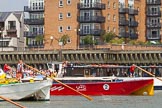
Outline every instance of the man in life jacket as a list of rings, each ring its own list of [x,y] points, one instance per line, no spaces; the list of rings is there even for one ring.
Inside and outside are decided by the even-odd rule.
[[[22,60],[19,60],[18,65],[17,63],[17,68],[16,77],[20,82],[23,77],[24,68]]]

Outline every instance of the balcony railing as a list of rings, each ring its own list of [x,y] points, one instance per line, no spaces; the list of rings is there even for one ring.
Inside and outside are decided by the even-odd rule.
[[[161,24],[159,23],[153,23],[155,24],[151,23],[147,23],[147,28],[159,28],[160,29],[161,28]]]
[[[35,37],[39,35],[43,36],[44,35],[43,31],[39,31],[41,32],[24,32],[24,37]]]
[[[160,17],[161,16],[161,12],[159,11],[155,12],[151,11],[147,11],[147,16],[154,17]]]
[[[129,38],[132,39],[137,39],[138,38],[138,34],[136,33],[129,33]]]
[[[28,7],[30,6],[24,6],[24,12],[44,12],[44,7],[39,7],[33,8],[35,9]]]
[[[128,12],[128,8],[119,8],[119,13],[122,14],[126,14]]]
[[[159,34],[154,35],[150,34],[147,34],[147,40],[161,40],[161,35],[160,34],[158,35]]]
[[[129,34],[127,32],[123,31],[121,32],[119,32],[119,37],[122,38],[128,38],[129,36]]]
[[[8,27],[7,32],[17,32],[16,28],[9,28]]]
[[[133,15],[138,15],[138,10],[136,9],[128,9],[128,14]]]
[[[40,18],[42,19],[24,19],[24,23],[30,25],[44,25],[44,18]]]
[[[121,31],[123,32],[119,32],[119,36],[120,38],[124,38],[137,39],[138,38],[138,34],[134,33],[129,33],[125,31]]]
[[[79,35],[82,36],[91,35],[96,36],[100,36],[104,34],[105,32],[105,30],[97,29],[82,29],[79,31]]]
[[[78,3],[77,6],[77,8],[81,10],[90,9],[94,9],[101,10],[105,9],[105,4],[101,3],[91,3],[87,4],[83,3]]]
[[[101,16],[78,16],[78,22],[83,23],[101,23],[105,22],[105,17]]]
[[[119,22],[119,26],[127,26],[128,24],[128,20],[122,19],[120,19]]]
[[[146,4],[149,5],[161,5],[161,0],[158,0],[154,1],[146,1]]]
[[[138,26],[138,22],[136,21],[129,21],[129,25],[127,26],[133,27],[137,27]]]

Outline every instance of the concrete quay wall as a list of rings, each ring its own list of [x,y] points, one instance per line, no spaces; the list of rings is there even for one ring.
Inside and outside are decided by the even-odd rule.
[[[131,51],[134,50],[141,50],[139,51],[143,50],[141,51],[145,50],[143,51],[147,50],[154,51],[161,50],[162,52],[162,45],[155,45],[157,46],[153,45],[130,45],[120,44],[122,45],[116,44],[109,44],[105,45],[104,46],[102,45],[96,45],[95,47],[96,49],[103,48],[109,48],[111,50],[120,50],[118,51],[123,50],[129,51],[130,49]]]
[[[47,68],[46,64],[49,62],[56,61],[67,61],[75,63],[88,63],[86,64],[93,63],[101,63],[118,64],[130,65],[134,63],[138,65],[149,65],[151,64],[162,65],[162,50],[160,49],[155,50],[155,48],[151,50],[146,48],[145,50],[136,50],[133,48],[132,47],[133,50],[124,49],[124,50],[119,49],[119,50],[113,48],[115,47],[111,47],[112,48],[93,49],[72,50],[45,50],[26,51],[20,52],[0,52],[0,67],[4,67],[2,66],[6,63],[10,65],[15,67],[19,59],[21,59],[26,63],[34,67],[39,68],[39,67],[43,68]]]

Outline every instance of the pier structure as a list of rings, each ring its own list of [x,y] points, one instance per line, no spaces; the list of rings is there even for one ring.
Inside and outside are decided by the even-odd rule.
[[[91,49],[85,50],[61,50],[63,51],[57,50],[44,51],[46,50],[39,51],[36,50],[34,51],[13,52],[0,52],[0,67],[4,67],[2,66],[6,63],[10,65],[11,66],[16,67],[18,60],[23,60],[23,62],[32,66],[36,68],[41,68],[46,69],[47,67],[47,63],[55,61],[68,61],[72,63],[77,63],[88,64],[92,63],[99,64],[111,64],[126,65],[130,65],[134,64],[139,65],[154,65],[152,64],[158,65],[162,65],[162,51],[158,50],[155,51],[151,50],[128,50],[130,51],[122,50],[112,50],[108,49],[104,48],[106,49],[90,50]]]

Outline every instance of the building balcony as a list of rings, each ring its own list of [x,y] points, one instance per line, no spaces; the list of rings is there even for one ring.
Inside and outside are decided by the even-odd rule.
[[[0,37],[0,46],[2,49],[8,47],[10,42],[12,38],[8,36],[9,37],[2,37],[4,38]]]
[[[119,26],[127,26],[128,24],[128,20],[122,19],[120,19],[119,22]]]
[[[104,23],[105,21],[105,17],[101,16],[87,16],[89,17],[83,16],[78,16],[78,22],[83,23]]]
[[[81,10],[88,10],[86,9],[90,10],[94,10],[92,9],[99,10],[104,10],[106,6],[105,4],[101,3],[91,3],[87,4],[83,3],[78,3],[77,6],[78,9]]]
[[[147,16],[150,17],[161,17],[161,12],[159,11],[157,12],[147,11]]]
[[[128,9],[128,14],[131,15],[138,15],[138,10],[136,9]]]
[[[149,5],[161,5],[161,0],[158,0],[154,1],[146,1],[146,4]]]
[[[129,38],[129,34],[125,31],[121,31],[123,32],[119,32],[119,37],[122,38]]]
[[[129,38],[132,39],[137,39],[138,38],[138,34],[136,33],[129,33]]]
[[[138,22],[136,21],[129,21],[129,25],[127,26],[132,27],[137,27],[138,26]]]
[[[39,49],[40,48],[44,48],[44,44],[43,43],[41,44],[27,44],[28,48],[35,48]]]
[[[155,24],[149,23],[147,23],[147,28],[151,28],[149,29],[155,28],[159,28],[160,29],[161,28],[161,24],[159,23]]]
[[[24,19],[24,23],[30,25],[44,25],[44,18],[40,18],[42,19]]]
[[[128,8],[119,8],[119,14],[126,14],[128,12]]]
[[[79,35],[82,36],[91,35],[96,36],[100,36],[104,34],[105,32],[105,30],[99,29],[82,29],[79,31]]]
[[[161,40],[161,35],[159,34],[160,35],[156,34],[154,35],[152,34],[147,34],[147,38],[146,36],[147,40]]]
[[[44,7],[37,7],[34,9],[33,9],[28,6],[24,6],[24,12],[44,12]]]
[[[7,37],[17,37],[17,32],[6,32],[8,33],[4,36]]]
[[[38,36],[39,35],[43,36],[44,35],[43,31],[41,32],[30,32],[26,31],[25,33],[24,31],[24,37],[32,38]]]

